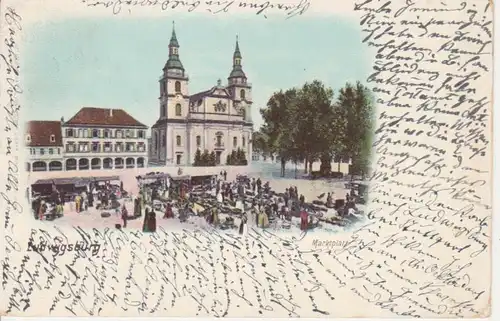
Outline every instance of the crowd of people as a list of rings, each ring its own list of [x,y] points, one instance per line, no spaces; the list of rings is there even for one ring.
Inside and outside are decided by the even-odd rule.
[[[103,212],[114,212],[121,217],[121,224],[116,224],[116,228],[127,228],[128,221],[143,218],[142,228],[143,232],[155,232],[157,227],[157,212],[163,220],[176,219],[183,223],[193,217],[204,219],[208,225],[222,229],[236,228],[241,235],[250,226],[264,229],[272,227],[289,229],[292,225],[294,216],[300,221],[299,228],[304,231],[318,226],[322,216],[317,204],[323,205],[326,212],[329,208],[336,208],[340,217],[356,216],[356,192],[352,189],[344,201],[334,198],[334,193],[327,193],[326,202],[319,201],[326,194],[318,195],[318,199],[309,204],[296,186],[289,186],[281,193],[277,193],[270,188],[269,182],[262,182],[261,178],[249,178],[241,175],[233,181],[227,180],[227,174],[223,171],[216,179],[210,180],[199,186],[191,186],[189,180],[174,180],[169,176],[160,174],[158,178],[151,180],[138,179],[139,191],[136,195],[129,195],[123,188],[123,183],[113,184],[109,182],[92,182],[70,195],[53,185],[51,197],[35,197],[32,203],[35,219],[53,219],[64,215],[65,203],[69,203],[70,211],[82,214],[87,213],[90,207]],[[133,208],[127,207],[129,200],[133,202]]]
[[[36,220],[52,220],[64,216],[65,206],[67,203],[69,206],[69,211],[81,214],[88,212],[89,208],[103,209],[107,210],[119,208],[120,205],[118,201],[127,192],[123,190],[123,184],[121,181],[119,185],[114,185],[109,181],[103,182],[90,182],[84,186],[74,187],[71,192],[67,192],[62,188],[52,184],[52,191],[49,196],[35,195],[31,195],[31,199],[32,211]]]
[[[140,193],[134,204],[134,212],[141,211],[146,207],[143,227],[144,231],[156,231],[156,217],[155,210],[163,212],[162,219],[172,219],[177,217],[182,223],[192,216],[202,217],[210,226],[223,229],[236,228],[243,234],[248,225],[261,228],[267,228],[278,225],[284,228],[290,228],[294,216],[300,220],[300,230],[306,230],[318,226],[320,216],[312,204],[307,203],[304,195],[300,194],[297,186],[291,186],[285,189],[283,193],[276,193],[270,189],[269,182],[263,183],[260,178],[250,178],[242,176],[233,181],[227,181],[227,175],[222,171],[217,180],[197,188],[191,187],[186,181],[173,185],[168,176],[150,184],[140,184]],[[339,213],[342,217],[350,215],[356,211],[355,200],[355,191],[353,190],[347,196]],[[328,193],[324,209],[336,207],[333,193]],[[239,219],[239,225],[234,222]],[[124,215],[125,220],[129,215]]]

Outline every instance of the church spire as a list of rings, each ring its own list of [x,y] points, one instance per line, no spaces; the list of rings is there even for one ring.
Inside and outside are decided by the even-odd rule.
[[[230,83],[231,83],[233,79],[246,79],[246,76],[242,69],[242,63],[241,65],[242,57],[239,46],[239,39],[237,35],[236,37],[236,41],[235,50],[233,54],[233,68],[230,74],[229,79]]]
[[[238,35],[236,37],[236,43],[235,50],[233,56],[233,60],[234,64],[236,64],[236,60],[239,59],[239,64],[241,64],[241,60],[242,58],[241,53],[239,48]]]
[[[164,70],[168,70],[175,69],[180,70],[184,73],[184,69],[179,57],[179,47],[180,47],[178,42],[175,30],[175,22],[173,22],[171,38],[170,37],[169,50],[169,58],[164,68]]]
[[[179,44],[176,36],[175,27],[175,22],[173,22],[172,31],[171,39],[170,40],[169,47],[179,48]]]

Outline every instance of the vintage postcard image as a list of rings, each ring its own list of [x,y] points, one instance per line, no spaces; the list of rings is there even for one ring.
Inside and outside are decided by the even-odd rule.
[[[393,317],[440,318],[488,317],[491,309],[492,115],[493,8],[489,1],[345,0],[238,1],[84,0],[9,0],[1,2],[1,167],[2,267],[1,314],[9,316],[45,316],[280,317]]]

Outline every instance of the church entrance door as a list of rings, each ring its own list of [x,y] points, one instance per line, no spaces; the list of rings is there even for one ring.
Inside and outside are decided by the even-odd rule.
[[[217,151],[216,154],[216,164],[219,165],[221,164],[221,153],[222,153],[221,151]]]

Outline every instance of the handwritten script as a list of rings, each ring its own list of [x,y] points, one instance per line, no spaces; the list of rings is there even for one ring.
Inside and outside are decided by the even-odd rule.
[[[492,9],[488,1],[384,1],[358,0],[354,9],[362,15],[360,25],[364,35],[363,42],[375,52],[374,68],[367,80],[376,93],[379,112],[374,148],[375,162],[371,180],[369,222],[359,233],[363,242],[373,239],[369,247],[361,242],[350,251],[352,261],[363,262],[373,259],[373,266],[382,265],[382,269],[369,269],[357,284],[349,284],[355,294],[364,300],[397,314],[411,312],[430,317],[463,317],[484,316],[489,313],[490,277],[491,194],[490,175],[491,167],[490,126],[492,43]]]
[[[157,8],[162,11],[171,11],[194,12],[204,11],[213,14],[219,14],[228,13],[235,9],[240,11],[242,10],[266,17],[266,14],[279,14],[284,15],[288,18],[304,14],[309,8],[311,4],[309,0],[300,0],[296,3],[282,3],[271,1],[242,1],[228,0],[224,1],[176,0],[84,0],[80,0],[84,5],[88,7],[104,8],[109,9],[116,15],[121,13],[126,10],[130,11],[134,9],[147,8]]]

